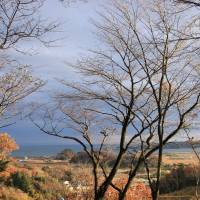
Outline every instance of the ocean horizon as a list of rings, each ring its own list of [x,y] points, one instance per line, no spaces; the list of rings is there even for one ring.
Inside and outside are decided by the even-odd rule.
[[[47,157],[56,156],[57,154],[65,149],[70,149],[74,151],[75,152],[83,151],[83,149],[80,145],[76,144],[38,144],[40,145],[34,144],[35,145],[31,144],[32,145],[27,144],[25,145],[20,145],[20,146],[19,150],[15,151],[11,154],[11,156],[16,157]],[[192,149],[190,148],[183,148],[179,147],[177,148],[165,148],[164,151],[166,153],[183,153],[192,152]],[[117,147],[118,146],[114,145],[112,147],[113,151],[115,149],[116,151]],[[199,148],[198,146],[197,151],[200,151],[200,147]],[[96,144],[95,147],[97,147],[100,145]]]
[[[39,145],[35,144],[27,144],[25,145],[20,145],[18,150],[12,152],[11,156],[16,157],[31,157],[48,156],[54,156],[60,152],[65,149],[70,149],[76,152],[81,151],[82,151],[82,149],[80,145],[74,144],[42,144],[44,145],[40,144]]]

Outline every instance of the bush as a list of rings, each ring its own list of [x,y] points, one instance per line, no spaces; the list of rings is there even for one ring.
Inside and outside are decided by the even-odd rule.
[[[92,162],[91,161],[89,157],[86,152],[79,152],[69,161],[76,164],[80,164],[80,163],[84,164],[88,164]]]
[[[100,157],[100,163],[108,166],[112,166],[116,159],[116,155],[111,151],[102,151]],[[91,160],[90,159],[86,152],[78,152],[70,161],[71,163],[80,164],[91,164]]]
[[[27,193],[32,194],[33,190],[33,185],[31,177],[30,177],[27,175],[21,172],[17,172],[13,174],[12,174],[10,178],[12,179],[10,180],[11,182],[10,184],[15,187],[18,188]]]
[[[56,159],[61,160],[70,160],[77,154],[75,152],[70,149],[64,149],[63,151],[57,154]]]
[[[63,178],[62,179],[62,180],[66,180],[71,181],[73,180],[73,175],[72,171],[65,171],[64,174]]]
[[[192,167],[181,165],[180,165],[177,167],[172,169],[170,173],[165,175],[165,177],[161,178],[160,185],[160,193],[163,194],[164,194],[180,190],[189,186],[195,186],[196,184],[196,176],[198,176],[199,175],[194,173],[196,173],[194,168]]]

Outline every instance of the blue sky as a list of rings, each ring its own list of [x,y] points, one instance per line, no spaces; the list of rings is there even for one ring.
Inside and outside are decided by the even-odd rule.
[[[57,43],[60,45],[58,47],[48,48],[36,43],[23,43],[20,47],[24,49],[31,49],[33,46],[37,53],[32,55],[25,55],[14,52],[11,52],[12,56],[18,59],[23,64],[28,64],[32,66],[33,73],[38,77],[48,81],[47,85],[43,88],[41,92],[28,98],[27,101],[36,101],[43,102],[47,97],[47,93],[52,93],[59,90],[60,86],[56,81],[55,78],[70,80],[78,77],[65,62],[73,62],[82,55],[85,54],[86,50],[96,46],[97,42],[92,32],[94,29],[90,22],[91,17],[93,19],[97,18],[97,13],[95,12],[99,9],[99,5],[103,3],[103,1],[91,0],[87,3],[77,3],[73,4],[69,7],[63,6],[59,0],[47,0],[41,12],[42,16],[50,20],[59,20],[63,25],[59,28],[63,30],[55,36],[63,39]],[[66,142],[54,137],[48,136],[40,132],[32,123],[27,120],[22,120],[11,126],[3,129],[1,132],[6,131],[15,138],[18,144],[53,144]]]
[[[33,47],[37,53],[32,55],[33,56],[20,54],[12,51],[11,54],[23,64],[31,64],[34,75],[48,81],[45,87],[41,89],[41,91],[27,98],[28,103],[31,101],[42,102],[47,99],[47,94],[52,94],[56,91],[61,90],[61,85],[55,80],[58,79],[73,80],[79,78],[66,63],[69,62],[74,62],[84,54],[86,54],[87,50],[98,46],[98,42],[93,34],[94,28],[90,21],[92,19],[98,19],[98,15],[96,11],[99,11],[101,5],[108,2],[107,0],[89,0],[88,3],[83,3],[79,2],[73,4],[69,7],[63,6],[59,0],[47,0],[41,12],[42,16],[50,20],[57,20],[63,24],[60,28],[63,31],[55,35],[59,38],[65,38],[58,42],[59,47],[47,48],[40,44],[31,42],[27,43],[22,43],[21,47],[28,50]],[[53,144],[66,143],[66,141],[47,135],[39,131],[28,119],[19,121],[14,125],[3,129],[1,132],[7,132],[15,138],[18,144]],[[194,130],[194,132],[198,132],[198,130]]]

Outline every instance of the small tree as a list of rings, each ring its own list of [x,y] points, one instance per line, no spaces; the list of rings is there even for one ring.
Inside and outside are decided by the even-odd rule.
[[[18,149],[18,146],[14,140],[6,133],[1,133],[0,136],[0,154],[2,155],[6,155],[10,154],[13,151]]]
[[[13,151],[18,149],[18,146],[14,140],[6,133],[2,133],[1,135],[0,133],[0,172],[5,171],[6,167],[9,162],[7,158],[8,155]]]
[[[10,178],[11,178],[11,185],[22,190],[23,191],[27,193],[32,194],[33,190],[33,185],[31,177],[30,177],[27,175],[21,172],[17,172],[13,174],[12,174]]]

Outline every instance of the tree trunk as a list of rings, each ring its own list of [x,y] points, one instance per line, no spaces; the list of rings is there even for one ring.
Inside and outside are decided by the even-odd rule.
[[[120,165],[122,159],[125,152],[121,150],[121,151],[118,156],[116,162],[109,175],[104,182],[99,188],[95,195],[95,200],[103,200],[103,199],[105,196],[105,194],[108,189],[108,188],[111,184],[117,172]]]
[[[94,200],[103,200],[105,196],[105,194],[107,190],[108,189],[102,189],[100,190],[96,193],[95,198]]]
[[[157,200],[158,198],[158,191],[154,191],[156,192],[152,192],[152,200]]]
[[[119,200],[124,200],[126,196],[128,190],[131,185],[131,183],[136,175],[137,172],[140,166],[142,161],[141,156],[140,159],[138,161],[137,165],[136,165],[134,170],[130,175],[127,183],[124,188],[124,189],[120,195],[119,193]]]

